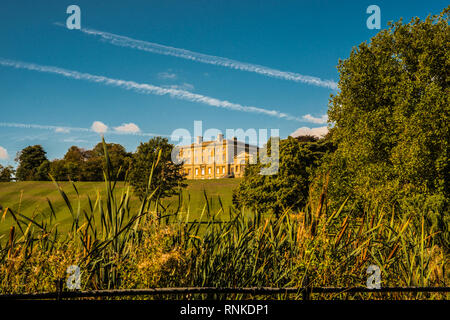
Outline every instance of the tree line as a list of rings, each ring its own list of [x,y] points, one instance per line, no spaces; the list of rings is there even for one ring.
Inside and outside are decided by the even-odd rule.
[[[18,164],[15,175],[17,181],[49,181],[51,176],[58,181],[99,181],[103,180],[103,171],[106,165],[103,146],[101,141],[90,150],[86,150],[77,146],[71,146],[61,159],[49,160],[43,147],[39,145],[28,146],[17,153],[15,160]],[[113,143],[108,143],[107,148],[114,174],[117,175],[118,180],[123,180],[126,172],[130,166],[132,155],[122,145]]]
[[[151,185],[158,189],[157,196],[162,197],[170,196],[175,193],[177,186],[185,186],[182,182],[184,178],[180,171],[182,164],[174,164],[171,160],[171,153],[174,146],[165,138],[155,137],[146,142],[140,143],[135,153],[127,152],[122,145],[115,143],[106,143],[100,142],[91,149],[86,150],[77,146],[71,146],[61,159],[48,160],[45,149],[40,145],[28,146],[17,153],[15,160],[18,164],[16,171],[12,166],[4,167],[0,165],[0,181],[5,182],[14,180],[21,181],[49,181],[53,179],[57,181],[101,181],[105,179],[104,172],[108,171],[111,175],[110,179],[117,181],[129,180],[139,196],[143,196],[145,193],[153,163],[159,159],[159,164],[154,170]],[[109,157],[104,157],[106,152]]]

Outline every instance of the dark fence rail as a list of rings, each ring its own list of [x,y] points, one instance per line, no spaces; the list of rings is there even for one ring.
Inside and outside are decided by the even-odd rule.
[[[232,288],[202,287],[167,288],[134,289],[124,290],[120,289],[114,290],[78,291],[62,291],[61,285],[59,290],[55,292],[39,293],[17,294],[0,294],[0,300],[59,299],[98,297],[140,296],[153,295],[164,295],[207,294],[244,294],[263,295],[286,294],[302,294],[304,300],[309,300],[311,294],[340,293],[381,293],[404,292],[412,293],[427,292],[437,292],[446,293],[450,292],[450,287],[383,287],[379,289],[371,289],[364,287],[301,287],[297,288],[293,287],[284,288],[262,287]]]

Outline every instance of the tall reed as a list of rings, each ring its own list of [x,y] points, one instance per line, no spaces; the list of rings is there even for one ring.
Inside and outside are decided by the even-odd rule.
[[[242,287],[253,286],[293,287],[314,286],[366,286],[367,266],[374,264],[381,268],[382,286],[437,286],[448,285],[448,254],[435,240],[438,230],[424,218],[423,214],[415,208],[403,213],[396,207],[372,204],[358,212],[345,201],[337,211],[328,212],[325,187],[318,202],[310,201],[303,212],[285,211],[278,217],[261,212],[220,207],[216,212],[212,212],[205,192],[205,205],[199,218],[191,221],[189,203],[184,202],[180,191],[177,206],[173,208],[164,207],[155,196],[157,189],[150,185],[151,175],[145,196],[137,209],[131,209],[130,202],[132,191],[128,185],[121,191],[117,190],[107,150],[104,143],[106,163],[104,178],[105,196],[98,191],[94,199],[88,194],[88,209],[81,207],[81,196],[73,182],[76,199],[70,199],[58,183],[54,181],[71,215],[71,229],[66,233],[59,232],[58,218],[49,200],[49,210],[36,213],[30,217],[6,208],[2,218],[9,214],[13,219],[8,238],[0,243],[0,292],[32,292],[53,290],[55,280],[66,277],[66,270],[69,265],[78,265],[82,272],[82,289],[142,288],[149,287],[182,286]],[[392,299],[405,298],[446,298],[442,293],[428,294],[352,294],[342,293],[315,298],[355,299],[376,298]],[[217,296],[196,295],[184,298],[252,298],[233,294]],[[276,298],[300,298],[300,293],[288,296],[280,295]],[[152,167],[152,174],[159,161],[159,157]]]

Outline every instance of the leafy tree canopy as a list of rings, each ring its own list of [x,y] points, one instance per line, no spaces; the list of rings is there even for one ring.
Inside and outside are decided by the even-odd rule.
[[[367,43],[363,43],[353,49],[348,59],[339,62],[338,69],[340,74],[339,91],[330,101],[328,116],[334,126],[331,130],[332,139],[338,147],[333,163],[331,186],[327,189],[334,194],[334,198],[338,204],[348,195],[353,194],[357,199],[370,197],[388,201],[397,200],[412,194],[427,194],[434,195],[441,208],[448,199],[449,157],[449,117],[450,109],[448,72],[450,68],[450,31],[448,23],[449,7],[438,16],[430,16],[424,21],[416,18],[406,25],[401,21],[391,24],[389,29],[380,32]]]
[[[32,180],[39,180],[38,168],[40,167],[43,162],[47,161],[46,153],[41,145],[35,145],[33,146],[29,146],[20,151],[17,155],[15,161],[19,162],[16,174],[17,179],[21,181]]]
[[[126,149],[122,145],[113,143],[107,143],[106,145],[110,161],[113,176],[120,180],[124,180],[127,172],[130,166],[131,160],[131,153],[126,152]],[[107,168],[106,167],[106,163],[105,161],[103,143],[98,143],[92,150],[92,151],[89,155],[91,159],[94,158],[100,158],[102,162],[103,169]]]
[[[53,160],[50,164],[49,173],[57,180],[62,181],[66,180],[81,181],[100,181],[104,179],[103,172],[106,167],[106,161],[104,155],[103,143],[99,143],[91,150],[87,150],[74,146],[70,147],[62,159]],[[121,144],[108,143],[106,145],[110,161],[112,178],[119,180],[124,180],[131,161],[131,154],[126,152],[125,148]]]
[[[8,166],[4,167],[1,165],[0,166],[0,182],[8,182],[12,181],[14,174],[14,170],[12,166]]]
[[[295,138],[289,137],[279,142],[279,169],[277,174],[273,175],[261,175],[260,170],[264,166],[259,160],[257,164],[247,164],[244,176],[238,188],[233,191],[233,202],[236,207],[249,207],[265,212],[269,211],[278,215],[285,209],[290,208],[294,210],[302,209],[306,203],[308,195],[310,181],[314,171],[318,166],[322,157],[328,152],[332,150],[332,145],[325,140],[315,141],[318,139],[303,137]],[[267,147],[270,153],[271,148],[270,140]]]
[[[152,165],[157,161],[159,152],[161,151],[160,161],[154,169],[150,186],[149,192],[153,192],[157,188],[157,196],[161,198],[171,196],[176,193],[179,186],[184,187],[183,181],[184,179],[180,170],[183,164],[176,164],[171,161],[171,153],[174,146],[168,143],[168,139],[159,137],[155,137],[146,142],[139,145],[137,150],[133,155],[132,164],[129,175],[130,181],[136,192],[141,198],[145,195],[149,181],[150,174],[152,170]]]

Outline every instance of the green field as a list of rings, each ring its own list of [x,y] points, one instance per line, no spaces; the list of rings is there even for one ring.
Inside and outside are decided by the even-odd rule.
[[[37,213],[50,214],[50,209],[47,201],[47,197],[51,202],[56,213],[57,221],[61,226],[63,232],[68,226],[68,222],[72,221],[70,213],[62,197],[53,182],[29,182],[6,182],[0,183],[0,206],[3,206],[2,215],[6,208],[11,208],[14,212],[18,212],[29,217]],[[183,190],[182,197],[184,206],[182,212],[183,215],[189,207],[189,216],[191,220],[199,217],[206,203],[204,193],[205,191],[208,198],[208,204],[211,212],[218,212],[220,209],[219,196],[225,209],[231,205],[232,197],[232,191],[239,183],[240,179],[234,179],[198,180],[187,180],[188,186]],[[103,199],[105,186],[104,182],[75,182],[75,185],[80,195],[81,208],[85,210],[88,206],[88,195],[94,202],[99,192]],[[78,204],[76,192],[70,182],[59,182],[64,191],[67,195],[76,211]],[[4,235],[13,223],[13,219],[8,212],[4,220],[2,219],[0,223],[0,235]],[[168,207],[168,211],[176,210],[178,203],[178,196],[162,200],[163,205]],[[131,208],[137,208],[140,202],[138,198],[134,196],[130,202]],[[123,182],[119,182],[116,191],[118,197],[125,188]]]

